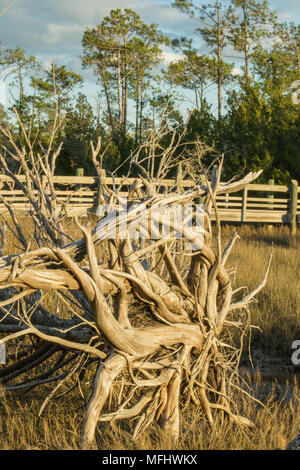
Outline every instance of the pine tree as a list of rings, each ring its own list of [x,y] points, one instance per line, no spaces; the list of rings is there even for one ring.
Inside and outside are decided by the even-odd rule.
[[[143,102],[143,94],[146,73],[156,62],[161,51],[158,45],[165,41],[164,36],[157,29],[156,25],[147,26],[136,12],[130,9],[118,9],[110,11],[110,15],[104,18],[96,28],[89,28],[85,31],[82,42],[83,48],[82,64],[86,67],[93,67],[95,73],[99,78],[104,94],[107,107],[108,125],[116,140],[125,143],[128,126],[128,108],[129,92],[136,102],[136,139],[138,135],[139,124],[142,120]]]
[[[206,55],[198,54],[197,49],[192,46],[192,40],[188,41],[185,37],[180,40],[173,40],[173,47],[183,55],[183,59],[176,61],[170,63],[167,70],[164,73],[164,77],[168,83],[193,91],[195,95],[195,99],[196,109],[203,115],[206,105],[205,94],[206,90],[217,82],[215,80],[217,65],[215,58],[210,58]]]
[[[196,30],[207,43],[215,57],[217,66],[216,69],[216,79],[218,90],[218,119],[221,120],[223,99],[222,94],[222,88],[226,79],[230,76],[233,66],[228,65],[223,59],[223,53],[228,41],[228,15],[230,14],[231,10],[226,3],[219,0],[215,0],[212,2],[207,4],[201,1],[193,0],[175,0],[173,6],[177,8],[181,11],[187,14],[192,18],[196,20],[200,25]]]
[[[250,77],[250,62],[253,50],[260,44],[262,39],[270,36],[277,17],[275,13],[271,11],[267,0],[232,0],[232,7],[229,14],[230,24],[228,36],[228,42],[233,46],[236,51],[244,53],[243,54],[245,77],[248,81]]]

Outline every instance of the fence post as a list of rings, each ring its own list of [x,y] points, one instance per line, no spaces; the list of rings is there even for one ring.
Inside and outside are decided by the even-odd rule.
[[[243,189],[242,202],[241,221],[242,223],[245,222],[247,209],[247,200],[248,190],[246,187]]]
[[[102,216],[101,209],[102,211],[101,206],[103,203],[103,190],[102,185],[106,176],[106,171],[102,168],[98,173],[97,185],[97,189],[96,196],[92,210],[98,216]]]
[[[269,200],[270,205],[269,209],[272,209],[273,211],[274,197],[274,192],[268,192],[267,191],[266,196]],[[274,185],[274,179],[269,179],[268,181],[268,185]]]
[[[76,168],[76,173],[75,171],[76,176],[84,176],[84,169],[82,168]]]
[[[298,192],[298,181],[296,180],[292,180],[290,184],[290,196],[289,215],[289,219],[291,235],[294,236],[296,235],[297,227],[297,212]]]
[[[78,177],[83,177],[84,175],[84,169],[82,168],[76,168],[75,172],[75,176]],[[75,190],[79,190],[81,188],[81,184],[77,184],[75,188],[77,189]]]
[[[179,162],[177,169],[176,178],[175,184],[177,188],[177,192],[178,190],[179,194],[182,190],[183,175],[182,174],[182,162]]]

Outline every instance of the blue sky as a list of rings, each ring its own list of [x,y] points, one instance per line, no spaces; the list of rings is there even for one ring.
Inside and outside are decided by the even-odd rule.
[[[0,0],[0,11],[11,5],[7,12],[0,19],[0,37],[3,47],[13,47],[20,45],[30,54],[35,55],[45,65],[49,65],[55,59],[56,64],[60,65],[64,64],[84,76],[86,82],[85,89],[91,101],[96,100],[97,89],[95,83],[95,79],[91,73],[83,72],[79,56],[82,52],[81,41],[84,30],[101,22],[102,17],[107,15],[111,9],[120,8],[130,8],[135,10],[146,23],[156,23],[163,32],[171,37],[184,35],[192,37],[195,23],[177,10],[171,7],[172,0],[103,0],[11,0]],[[282,21],[291,21],[300,22],[300,0],[269,0],[270,7],[278,12]],[[170,52],[166,51],[165,60],[173,59]],[[201,47],[202,52],[206,52],[204,43]]]

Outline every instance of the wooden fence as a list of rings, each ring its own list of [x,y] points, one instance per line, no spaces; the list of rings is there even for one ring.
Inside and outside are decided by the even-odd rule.
[[[272,180],[267,184],[250,184],[242,191],[230,194],[217,195],[217,204],[222,222],[248,223],[289,224],[294,233],[300,220],[300,204],[298,184],[294,179],[288,186],[273,184]],[[87,176],[54,176],[58,204],[64,204],[68,216],[84,215],[95,206],[95,201],[97,197],[97,188],[98,178]],[[16,189],[11,178],[0,174],[0,213],[4,214],[7,210],[2,199],[12,204],[16,210],[26,211],[30,209],[30,205],[28,199],[20,189]],[[121,195],[127,195],[130,187],[136,179],[132,178],[115,178],[107,177],[104,172],[102,180],[108,187],[118,186],[122,183]],[[176,185],[175,180],[166,179],[157,182],[157,189],[161,192]],[[194,186],[192,181],[186,180],[181,183],[184,190]],[[25,183],[25,176],[20,175],[19,179]],[[39,192],[35,191],[36,198],[39,199]]]

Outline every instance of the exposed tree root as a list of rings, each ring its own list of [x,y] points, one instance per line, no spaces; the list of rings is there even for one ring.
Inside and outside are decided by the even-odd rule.
[[[89,364],[98,363],[81,433],[81,447],[85,449],[95,446],[95,433],[99,421],[135,420],[132,435],[134,440],[156,420],[171,445],[175,445],[180,433],[180,410],[192,402],[201,406],[208,422],[212,427],[217,412],[239,425],[253,425],[248,419],[240,416],[232,400],[232,389],[237,386],[237,371],[241,348],[233,344],[229,330],[238,328],[242,339],[249,325],[248,316],[244,314],[253,298],[265,286],[270,264],[261,283],[253,292],[237,299],[225,264],[239,235],[235,234],[222,252],[220,227],[215,200],[217,194],[238,191],[261,174],[248,174],[243,180],[220,184],[221,165],[214,171],[210,182],[185,192],[175,192],[165,195],[157,193],[151,176],[136,159],[136,165],[142,173],[144,186],[140,184],[131,189],[133,202],[125,204],[117,192],[107,191],[111,210],[99,220],[93,230],[77,223],[84,237],[69,244],[49,195],[44,194],[34,167],[30,170],[22,155],[17,152],[16,157],[27,171],[28,181],[38,182],[46,211],[42,212],[32,193],[14,177],[14,181],[32,198],[33,219],[42,233],[37,250],[31,250],[15,216],[13,221],[18,239],[23,243],[24,250],[22,254],[3,256],[0,260],[0,330],[9,349],[15,345],[21,351],[10,354],[10,363],[0,369],[0,381],[7,390],[30,390],[39,385],[54,382],[54,387],[41,406],[40,414],[51,398],[75,377],[79,386]],[[67,314],[50,312],[45,299],[49,291],[67,310]],[[182,208],[188,204],[190,208],[181,220],[166,216],[174,208]],[[217,221],[216,248],[209,218],[212,210],[216,211]],[[101,146],[99,141],[97,147],[92,147],[95,163]],[[180,237],[182,251],[177,255],[175,242]],[[204,207],[194,204],[200,196],[206,200]],[[52,172],[45,166],[43,171],[51,183]],[[5,172],[12,177],[3,157],[0,157]],[[200,225],[194,223],[199,213],[202,221]],[[55,198],[54,186],[50,183],[51,195]]]

